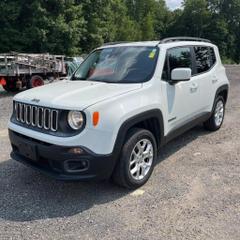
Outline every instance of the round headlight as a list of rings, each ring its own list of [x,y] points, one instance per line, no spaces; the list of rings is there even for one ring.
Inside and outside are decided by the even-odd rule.
[[[84,118],[82,113],[78,111],[70,111],[68,114],[68,123],[71,128],[75,130],[79,130],[83,125],[84,123]]]

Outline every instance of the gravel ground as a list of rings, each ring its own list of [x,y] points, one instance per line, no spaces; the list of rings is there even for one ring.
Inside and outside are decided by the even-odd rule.
[[[205,132],[201,127],[197,127],[173,141],[163,148],[161,156],[149,182],[139,190],[131,192],[113,185],[107,182],[97,183],[62,183],[48,178],[10,159],[9,155],[10,147],[7,135],[7,123],[11,113],[11,106],[12,94],[7,94],[0,89],[0,232],[0,239],[123,239],[218,239],[240,239],[240,130],[239,126],[240,112],[239,98],[240,90],[240,67],[228,66],[227,70],[231,85],[231,89],[224,124],[220,131],[213,133]]]

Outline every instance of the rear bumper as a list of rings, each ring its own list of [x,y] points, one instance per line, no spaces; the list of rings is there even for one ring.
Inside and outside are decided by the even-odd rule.
[[[59,180],[99,180],[108,179],[111,175],[113,171],[115,164],[117,158],[112,155],[98,155],[93,153],[87,149],[80,146],[78,147],[82,150],[81,154],[72,152],[72,147],[67,147],[50,144],[34,139],[28,137],[10,130],[9,131],[9,136],[13,151],[12,149],[11,157],[15,160],[20,162],[49,176]]]

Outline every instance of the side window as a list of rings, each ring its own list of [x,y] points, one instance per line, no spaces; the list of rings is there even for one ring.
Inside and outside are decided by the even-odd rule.
[[[209,51],[211,59],[211,65],[213,66],[216,62],[216,56],[213,48],[211,47],[210,46]]]
[[[209,48],[207,47],[199,46],[195,46],[194,48],[196,59],[196,68],[197,74],[199,74],[208,71],[211,67],[211,60],[209,52]]]
[[[166,81],[170,79],[171,73],[173,69],[178,68],[191,68],[192,70],[192,58],[191,51],[190,47],[177,47],[175,48],[169,49],[167,52],[164,66],[162,76],[162,80],[164,80]]]
[[[175,48],[168,50],[169,68],[169,72],[170,74],[172,70],[176,68],[191,68],[192,70],[192,62],[191,55],[191,51],[189,47],[178,47],[180,48]]]

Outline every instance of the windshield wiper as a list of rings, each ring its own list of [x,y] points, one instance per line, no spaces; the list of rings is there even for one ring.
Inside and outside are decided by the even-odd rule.
[[[73,80],[88,80],[85,78],[77,77],[73,76],[72,79]]]
[[[108,83],[108,81],[100,80],[98,79],[94,80],[96,79],[91,79],[80,77],[73,76],[72,78],[73,82],[74,80],[79,81],[83,80],[84,81],[99,82],[103,82]]]
[[[99,82],[103,82],[108,83],[108,81],[96,79],[86,79],[86,81]]]

